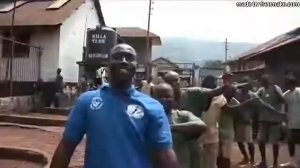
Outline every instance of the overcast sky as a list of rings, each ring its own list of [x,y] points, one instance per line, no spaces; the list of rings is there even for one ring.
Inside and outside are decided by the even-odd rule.
[[[163,37],[183,37],[207,40],[214,40],[223,41],[227,37],[230,42],[249,42],[260,43],[268,40],[280,34],[288,31],[300,26],[300,7],[290,8],[240,8],[236,7],[236,1],[225,0],[221,1],[189,0],[182,1],[178,0],[154,0],[153,9],[151,19],[151,31]],[[117,27],[140,27],[146,29],[147,27],[148,0],[133,0],[129,1],[125,0],[100,0],[106,23],[108,26]]]

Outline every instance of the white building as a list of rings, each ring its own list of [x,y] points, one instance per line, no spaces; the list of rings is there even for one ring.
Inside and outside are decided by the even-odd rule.
[[[85,42],[85,34],[87,28],[94,28],[100,23],[94,6],[92,0],[37,0],[35,1],[19,1],[15,9],[15,16],[14,29],[16,41],[29,44],[34,47],[29,47],[22,45],[15,44],[15,57],[13,63],[13,80],[16,82],[35,82],[39,78],[48,81],[55,78],[57,68],[61,68],[64,77],[64,81],[69,82],[78,82],[78,65],[75,63],[82,60],[83,46]],[[9,79],[8,65],[7,61],[11,54],[11,43],[3,38],[9,38],[10,33],[10,29],[13,11],[13,1],[11,2],[0,2],[0,82]],[[35,47],[41,47],[41,52],[37,49]]]

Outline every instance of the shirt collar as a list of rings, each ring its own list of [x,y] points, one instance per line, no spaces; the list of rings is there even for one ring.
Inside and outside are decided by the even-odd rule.
[[[132,85],[127,89],[123,91],[124,90],[119,90],[113,89],[109,84],[105,84],[101,86],[101,90],[110,90],[117,94],[125,95],[130,96],[133,94],[136,89],[135,89],[134,85]]]

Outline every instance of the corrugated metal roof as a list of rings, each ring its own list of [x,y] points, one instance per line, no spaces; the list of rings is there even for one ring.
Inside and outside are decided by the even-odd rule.
[[[147,30],[142,29],[138,27],[117,27],[116,29],[118,34],[122,37],[127,38],[134,38],[139,37],[146,38],[147,36]],[[159,36],[151,32],[149,32],[149,36],[152,40],[153,45],[161,45],[161,40]]]
[[[232,73],[233,73],[236,74],[234,73],[248,72],[259,70],[261,70],[265,69],[265,64],[260,64],[262,65],[259,65],[253,68],[245,70],[232,71]]]
[[[272,50],[276,48],[280,47],[284,45],[291,44],[289,43],[295,42],[300,40],[300,27],[297,28],[284,34],[278,36],[262,44],[261,44],[254,48],[242,54],[237,56],[238,59],[241,60],[246,60],[252,58],[261,54]]]
[[[179,68],[179,66],[168,59],[163,57],[160,57],[156,59],[151,62],[156,65],[159,64],[168,64],[174,68]]]
[[[84,0],[72,0],[67,3],[60,8],[56,10],[46,10],[49,6],[55,2],[54,0],[41,0],[33,1],[27,0],[30,1],[16,8],[15,21],[15,25],[18,26],[33,26],[54,25],[58,25],[62,23],[66,19],[82,4],[86,1]],[[11,11],[4,13],[0,13],[0,26],[10,26],[11,24],[11,20],[13,11]],[[0,4],[3,3],[5,2],[0,2]]]

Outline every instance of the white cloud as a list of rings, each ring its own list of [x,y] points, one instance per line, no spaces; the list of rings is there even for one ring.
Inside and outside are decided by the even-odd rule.
[[[299,17],[300,19],[300,7],[290,8],[237,8],[234,1],[169,1],[159,1],[155,0],[153,7],[153,14],[151,17],[151,31],[163,37],[171,37],[182,36],[192,38],[215,40],[223,40],[227,37],[229,41],[258,42],[263,42],[272,38],[280,34],[300,26]],[[148,1],[144,0],[137,1],[113,0],[103,0],[101,3],[106,23],[110,26],[136,26],[146,29],[147,27]]]

